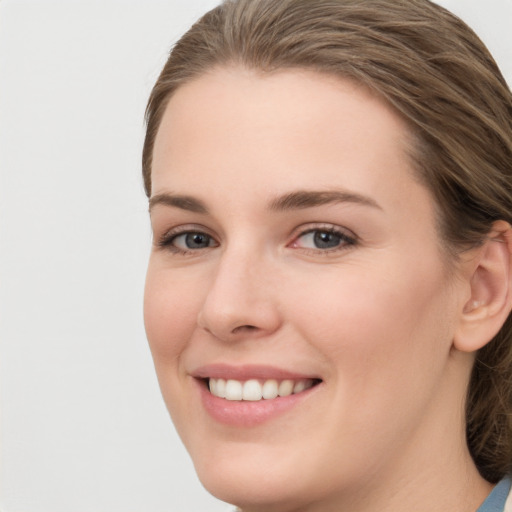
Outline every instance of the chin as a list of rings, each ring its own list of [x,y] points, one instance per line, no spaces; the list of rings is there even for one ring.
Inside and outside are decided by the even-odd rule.
[[[207,491],[220,500],[237,506],[244,510],[272,512],[276,511],[283,512],[287,510],[295,510],[299,505],[304,506],[306,497],[311,498],[307,493],[302,494],[300,487],[304,490],[303,486],[297,486],[297,482],[293,475],[289,475],[285,478],[270,477],[265,468],[249,472],[234,468],[230,471],[216,471],[214,465],[210,469],[198,470],[198,475],[203,485]]]
[[[215,453],[209,452],[207,456],[196,452],[191,454],[199,478],[206,490],[218,499],[237,506],[243,510],[271,512],[283,512],[300,510],[309,503],[328,501],[345,486],[339,484],[344,478],[342,464],[331,471],[327,461],[318,466],[319,461],[312,459],[300,449],[292,451],[271,449],[271,447],[255,443],[251,446],[238,447],[239,451],[232,446],[220,449]]]

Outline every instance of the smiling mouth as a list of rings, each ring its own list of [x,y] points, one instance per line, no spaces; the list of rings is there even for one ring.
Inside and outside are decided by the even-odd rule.
[[[231,401],[253,401],[271,400],[280,397],[286,397],[292,395],[301,393],[319,384],[321,379],[286,379],[282,380],[270,379],[265,380],[251,379],[243,381],[232,379],[212,378],[204,379],[210,392],[213,396]]]

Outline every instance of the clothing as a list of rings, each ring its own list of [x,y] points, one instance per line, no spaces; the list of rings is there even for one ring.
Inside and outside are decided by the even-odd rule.
[[[512,512],[512,495],[511,491],[512,481],[510,476],[500,481],[494,488],[482,505],[478,509],[476,512]]]

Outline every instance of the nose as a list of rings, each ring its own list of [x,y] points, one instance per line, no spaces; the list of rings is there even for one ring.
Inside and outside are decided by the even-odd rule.
[[[222,341],[232,341],[265,337],[270,335],[279,329],[281,321],[276,301],[276,291],[269,265],[265,263],[264,258],[247,255],[245,251],[232,251],[222,255],[213,271],[206,296],[198,315],[198,326]]]

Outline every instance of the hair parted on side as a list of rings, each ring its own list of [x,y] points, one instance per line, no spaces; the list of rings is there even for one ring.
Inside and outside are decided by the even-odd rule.
[[[218,66],[241,66],[263,72],[297,68],[304,68],[356,81],[370,88],[396,109],[409,125],[415,144],[411,156],[418,176],[431,192],[437,205],[441,236],[453,256],[462,248],[481,243],[489,232],[494,221],[502,219],[512,224],[512,95],[494,60],[482,42],[466,24],[443,8],[427,0],[227,0],[201,18],[176,44],[151,93],[146,112],[147,129],[143,152],[143,175],[146,194],[151,195],[151,167],[154,142],[168,102],[177,88]],[[489,482],[496,482],[512,470],[512,321],[510,317],[497,336],[478,352],[470,384],[466,408],[468,447],[480,472]]]

